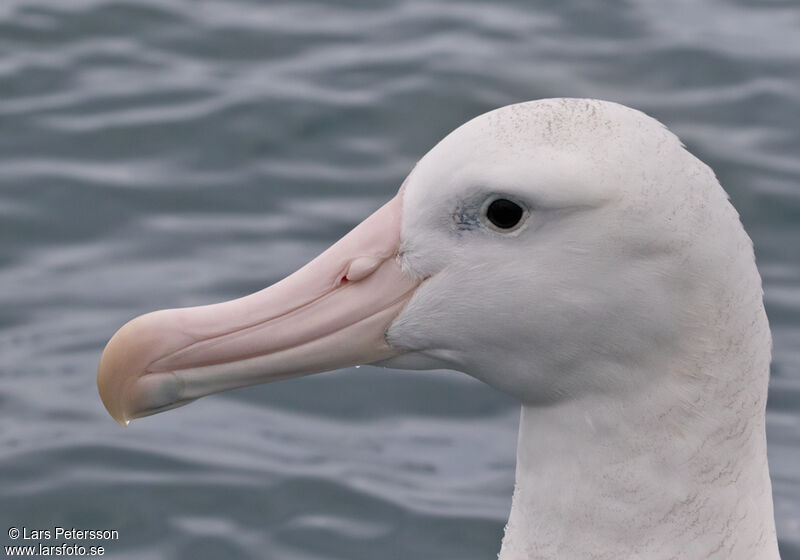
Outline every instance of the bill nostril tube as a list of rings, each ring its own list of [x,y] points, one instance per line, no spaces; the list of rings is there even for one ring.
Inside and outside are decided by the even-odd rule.
[[[364,279],[378,269],[381,264],[385,259],[383,258],[371,256],[363,256],[352,260],[349,265],[345,276],[345,280],[351,281],[355,282]]]

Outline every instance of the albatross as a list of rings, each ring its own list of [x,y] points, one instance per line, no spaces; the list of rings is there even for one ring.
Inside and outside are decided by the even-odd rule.
[[[465,372],[521,402],[515,490],[499,558],[503,560],[560,559],[779,559],[766,450],[765,419],[771,340],[752,243],[712,169],[688,152],[678,138],[652,117],[613,102],[583,99],[546,99],[507,106],[474,118],[445,137],[416,164],[396,196],[313,261],[285,279],[254,294],[216,305],[156,311],[131,320],[110,339],[99,362],[98,390],[108,412],[121,423],[183,405],[211,393],[360,364],[372,364],[407,369],[451,369]]]

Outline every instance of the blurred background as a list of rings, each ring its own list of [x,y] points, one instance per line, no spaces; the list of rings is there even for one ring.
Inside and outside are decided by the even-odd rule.
[[[215,302],[259,290],[302,265],[392,196],[415,161],[452,128],[489,109],[531,98],[573,96],[606,98],[639,108],[666,123],[695,153],[715,169],[754,240],[775,341],[768,419],[769,456],[783,560],[800,560],[800,33],[800,7],[795,0],[482,2],[413,0],[285,1],[197,0],[2,0],[0,9],[0,544],[7,544],[6,527],[115,527],[121,539],[105,544],[112,559],[491,559],[497,553],[512,494],[518,405],[463,374],[398,372],[365,367],[223,394],[122,429],[105,413],[95,389],[96,362],[107,338],[127,319],[153,309]]]

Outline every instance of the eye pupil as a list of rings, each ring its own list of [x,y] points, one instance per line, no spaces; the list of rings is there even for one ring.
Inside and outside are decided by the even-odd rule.
[[[501,229],[510,229],[517,225],[523,216],[523,210],[518,204],[506,199],[496,199],[488,207],[486,216],[495,226]]]

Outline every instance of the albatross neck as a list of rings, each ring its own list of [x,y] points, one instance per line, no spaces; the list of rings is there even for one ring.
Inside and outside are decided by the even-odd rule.
[[[751,377],[751,372],[729,372],[690,381],[704,388],[706,397],[692,398],[693,391],[666,379],[645,391],[632,391],[626,395],[593,395],[548,406],[523,406],[519,434],[515,494],[499,560],[647,558],[651,560],[682,558],[695,559],[757,560],[779,558],[775,533],[771,487],[767,463],[764,414],[767,371],[758,372],[755,386],[745,390],[735,381]]]

